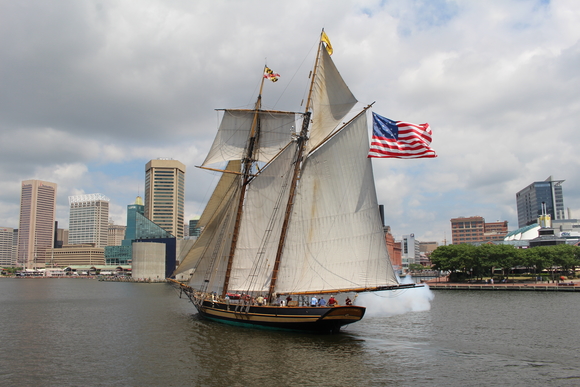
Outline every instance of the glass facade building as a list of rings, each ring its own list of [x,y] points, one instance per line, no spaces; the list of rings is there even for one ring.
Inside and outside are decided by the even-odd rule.
[[[127,225],[125,231],[125,237],[121,243],[121,246],[109,246],[105,247],[105,257],[107,265],[127,265],[131,263],[132,255],[132,243],[137,240],[144,241],[175,239],[173,235],[144,216],[144,206],[141,198],[137,197],[135,204],[127,205]],[[172,256],[175,257],[175,251]]]
[[[543,182],[535,182],[526,187],[518,192],[516,196],[518,219],[518,227],[522,227],[533,224],[538,222],[538,218],[542,215],[544,205],[546,215],[548,215],[554,220],[558,220],[565,219],[564,205],[562,187],[563,180],[553,180],[551,176]]]
[[[192,236],[199,237],[201,233],[201,228],[197,226],[199,219],[189,220],[189,236]]]

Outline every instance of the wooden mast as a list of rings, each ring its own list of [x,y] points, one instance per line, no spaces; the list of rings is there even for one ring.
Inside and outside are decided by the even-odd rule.
[[[259,93],[255,104],[254,115],[246,154],[243,160],[243,174],[240,197],[237,210],[231,245],[225,276],[223,288],[221,296],[225,297],[228,289],[235,250],[237,245],[243,210],[243,206],[246,191],[245,187],[252,177],[251,170],[254,160],[254,153],[256,142],[260,132],[260,125],[259,114],[261,107],[261,98],[265,77],[262,76]],[[263,75],[265,72],[267,67],[265,65]]]
[[[297,139],[297,149],[296,156],[294,160],[294,169],[290,187],[289,196],[284,217],[280,238],[277,250],[267,298],[271,302],[274,293],[279,271],[280,264],[287,235],[288,227],[291,214],[294,203],[295,194],[301,170],[305,146],[308,139],[308,131],[311,115],[310,108],[311,100],[316,73],[320,56],[320,51],[323,47],[323,38],[324,30],[322,30],[318,50],[312,75],[311,82],[300,135]]]

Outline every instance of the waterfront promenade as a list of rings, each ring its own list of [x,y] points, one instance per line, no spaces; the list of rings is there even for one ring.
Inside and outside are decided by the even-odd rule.
[[[433,290],[476,290],[499,291],[553,291],[576,292],[580,292],[580,280],[570,280],[558,282],[541,282],[535,283],[533,282],[525,283],[452,283],[447,281],[447,277],[441,277],[424,282]]]

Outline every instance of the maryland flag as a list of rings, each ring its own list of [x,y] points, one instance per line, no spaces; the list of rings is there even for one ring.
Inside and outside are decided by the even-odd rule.
[[[274,73],[270,68],[266,67],[265,66],[264,74],[264,78],[270,79],[272,82],[276,82],[280,76],[278,73]]]
[[[321,37],[321,41],[325,43],[326,45],[326,49],[329,55],[332,55],[333,51],[333,49],[329,39],[326,33],[323,30]]]

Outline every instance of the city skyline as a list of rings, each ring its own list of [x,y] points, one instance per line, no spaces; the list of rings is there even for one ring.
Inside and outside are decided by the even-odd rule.
[[[300,111],[314,54],[301,47],[315,46],[323,26],[334,47],[333,59],[361,105],[374,102],[373,111],[391,119],[430,124],[438,158],[419,160],[373,159],[379,204],[385,204],[385,220],[396,238],[413,233],[422,242],[450,240],[449,218],[480,215],[489,221],[508,220],[510,231],[517,227],[516,191],[549,175],[565,180],[565,209],[570,208],[573,217],[580,217],[580,182],[571,175],[577,162],[575,147],[580,135],[575,128],[579,121],[577,64],[580,59],[580,5],[574,2],[495,1],[482,3],[344,2],[323,1],[314,6],[300,1],[278,5],[277,12],[255,12],[264,6],[260,2],[236,3],[216,1],[211,4],[183,2],[166,3],[152,0],[140,6],[58,2],[58,13],[52,5],[40,3],[2,3],[0,11],[13,16],[3,24],[0,77],[3,87],[0,106],[0,178],[5,188],[0,194],[0,226],[18,228],[20,181],[31,179],[54,181],[59,187],[56,218],[60,227],[68,228],[68,197],[101,191],[111,198],[110,214],[117,225],[125,222],[126,206],[144,192],[144,164],[162,156],[181,161],[187,169],[184,221],[200,215],[219,174],[195,168],[207,153],[219,121],[215,109],[238,106],[241,99],[251,108],[256,96],[244,93],[259,83],[265,61],[280,77],[278,82],[265,85],[262,104],[268,109]]]

